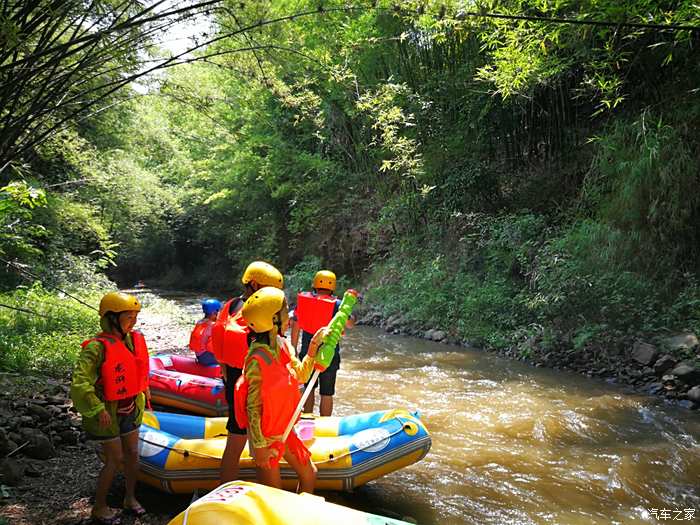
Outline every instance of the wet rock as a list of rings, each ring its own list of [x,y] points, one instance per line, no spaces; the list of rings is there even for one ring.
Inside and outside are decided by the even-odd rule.
[[[47,403],[53,405],[64,405],[66,401],[66,398],[62,396],[47,396],[46,399]]]
[[[647,343],[641,342],[636,342],[633,346],[632,352],[631,356],[633,360],[643,365],[649,365],[654,362],[658,354],[658,350],[652,345]]]
[[[2,475],[3,483],[9,485],[16,486],[20,484],[23,478],[24,473],[24,469],[23,465],[15,460],[6,457],[0,464],[0,474]]]
[[[72,430],[66,430],[59,432],[58,436],[64,444],[71,445],[75,445],[78,443],[80,435],[79,432]]]
[[[662,383],[658,382],[653,382],[646,385],[645,390],[647,392],[654,395],[659,393],[664,390],[664,387]]]
[[[672,351],[677,351],[692,350],[700,345],[698,338],[694,333],[683,333],[664,339],[662,344]]]
[[[0,427],[0,456],[5,456],[8,452],[13,450],[9,448],[9,443],[10,441],[5,430]]]
[[[696,368],[694,362],[690,361],[683,361],[674,368],[672,369],[671,374],[679,378],[678,379],[687,384],[693,384],[700,383],[700,369]]]
[[[686,397],[691,401],[695,403],[700,404],[700,386],[695,386],[689,390],[686,394]]]
[[[46,408],[50,415],[50,419],[54,419],[58,417],[61,417],[63,413],[61,409],[57,406],[53,405],[50,405]]]
[[[678,402],[678,405],[686,409],[692,409],[694,408],[694,404],[692,401],[686,400],[682,400]]]
[[[676,360],[668,354],[664,354],[659,358],[656,361],[653,366],[654,371],[656,375],[660,376],[674,367],[676,363]]]
[[[34,430],[32,434],[25,433],[25,436],[30,443],[23,449],[23,453],[27,456],[32,458],[45,460],[55,456],[56,452],[54,447],[48,437],[41,432]]]
[[[431,338],[433,341],[439,342],[446,338],[446,334],[444,331],[440,330],[433,330],[432,333],[433,331]]]

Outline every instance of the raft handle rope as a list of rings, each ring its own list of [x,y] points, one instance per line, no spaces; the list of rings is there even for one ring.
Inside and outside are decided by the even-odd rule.
[[[335,457],[331,454],[328,459],[313,462],[317,465],[337,461],[345,457],[350,456],[357,452],[363,451],[404,431],[410,429],[410,425],[405,420],[398,416],[392,417],[401,423],[401,427],[397,430],[385,436],[380,437],[358,448]],[[145,443],[180,454],[186,458],[190,456],[199,457],[208,459],[221,460],[222,457],[191,450],[176,448],[146,439],[139,435],[139,440]]]

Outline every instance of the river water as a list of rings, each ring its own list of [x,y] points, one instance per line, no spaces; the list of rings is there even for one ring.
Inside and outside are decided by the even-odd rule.
[[[421,462],[372,482],[350,494],[320,494],[328,499],[359,509],[402,518],[422,524],[519,524],[662,523],[668,521],[700,522],[700,414],[670,406],[654,398],[631,394],[616,386],[564,372],[537,368],[486,353],[389,334],[375,328],[360,326],[348,331],[342,343],[342,362],[336,386],[334,416],[391,408],[418,409],[434,441],[430,452]],[[193,299],[178,301],[193,312]],[[663,510],[670,511],[668,520],[661,519]]]

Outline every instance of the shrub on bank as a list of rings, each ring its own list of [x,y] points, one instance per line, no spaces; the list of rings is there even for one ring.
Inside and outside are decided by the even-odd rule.
[[[581,220],[555,230],[546,227],[541,219],[525,214],[495,220],[489,217],[469,240],[456,246],[437,245],[419,250],[405,245],[405,251],[394,254],[373,268],[370,301],[381,306],[386,317],[397,314],[415,328],[440,328],[455,337],[493,348],[513,347],[527,355],[533,341],[546,350],[574,351],[612,345],[636,336],[655,337],[675,331],[699,331],[700,324],[700,287],[691,275],[678,272],[670,265],[655,268],[654,275],[639,271],[637,247],[622,230],[591,220]]]
[[[0,294],[0,343],[0,370],[22,372],[32,371],[54,375],[61,375],[69,372],[80,350],[80,343],[88,336],[99,331],[98,317],[95,311],[60,293],[54,293],[45,290],[39,285]],[[100,298],[100,292],[70,292],[85,302],[97,306]]]

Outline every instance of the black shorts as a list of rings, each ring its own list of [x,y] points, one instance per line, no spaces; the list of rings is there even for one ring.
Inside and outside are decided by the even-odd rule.
[[[230,434],[246,435],[246,430],[239,427],[236,421],[235,414],[234,391],[236,382],[242,374],[242,369],[233,367],[226,365],[222,365],[225,369],[224,386],[225,384],[225,396],[228,406],[228,419],[226,427]]]
[[[96,441],[108,441],[119,438],[139,430],[140,424],[136,425],[136,419],[138,411],[135,407],[132,411],[127,414],[117,414],[118,428],[119,435],[100,436],[87,432],[88,439]]]
[[[325,396],[333,396],[335,393],[335,385],[337,373],[340,367],[340,347],[337,345],[333,359],[329,367],[319,375],[319,378],[314,386],[314,390],[320,383],[320,395]],[[299,356],[300,359],[303,359],[307,352],[312,335],[302,331],[302,344]]]

